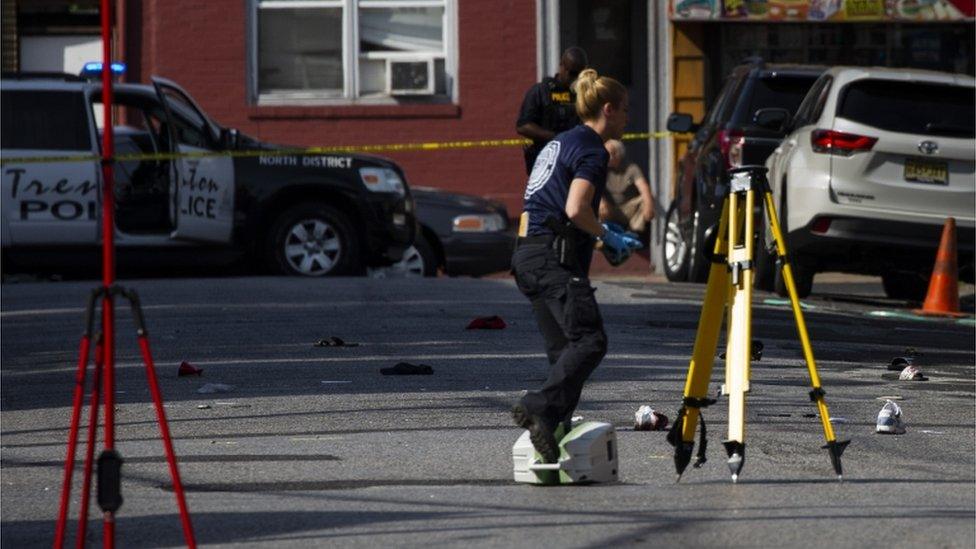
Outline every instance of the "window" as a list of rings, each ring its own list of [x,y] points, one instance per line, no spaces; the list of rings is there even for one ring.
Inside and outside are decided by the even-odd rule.
[[[31,149],[44,150],[91,151],[91,137],[88,120],[86,116],[84,96],[79,92],[26,90],[2,91],[0,120],[2,120],[2,149]]]
[[[409,98],[419,101],[449,101],[454,94],[457,66],[455,37],[456,0],[250,0],[252,21],[250,82],[253,99],[260,104],[331,103],[367,102],[388,103]]]
[[[744,114],[750,122],[758,109],[767,108],[783,108],[788,110],[791,114],[795,112],[814,82],[816,77],[812,76],[803,77],[803,76],[766,75],[755,79],[748,105],[750,105]]]
[[[833,78],[826,75],[826,79],[813,107],[813,110],[810,116],[810,122],[817,122],[820,118],[826,105],[832,85]]]
[[[974,100],[975,96],[973,87],[917,82],[894,81],[877,79],[864,79],[848,84],[841,92],[837,116],[887,131],[914,134],[971,138],[976,134]]]
[[[830,75],[821,75],[813,85],[803,99],[794,116],[793,123],[793,127],[800,127],[819,118],[819,114],[815,119],[812,115],[812,112],[819,101],[821,97],[827,97],[824,92],[831,80]]]

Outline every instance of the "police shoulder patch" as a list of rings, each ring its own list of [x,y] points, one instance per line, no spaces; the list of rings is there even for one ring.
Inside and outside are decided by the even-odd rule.
[[[530,175],[524,197],[527,200],[530,196],[543,187],[550,177],[558,160],[561,144],[559,140],[552,140],[542,150],[537,157]]]

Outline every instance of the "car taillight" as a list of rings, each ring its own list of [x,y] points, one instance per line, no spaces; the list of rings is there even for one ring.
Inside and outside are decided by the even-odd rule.
[[[870,151],[875,143],[877,142],[877,138],[829,130],[818,129],[813,131],[811,135],[811,143],[813,152],[837,155],[848,156],[858,152],[863,152]]]
[[[727,169],[741,166],[743,158],[743,149],[745,142],[745,137],[742,132],[733,130],[720,130],[718,136],[720,152],[725,160]]]
[[[831,223],[831,218],[827,217],[820,217],[815,219],[811,226],[811,232],[819,234],[826,234],[829,230]]]

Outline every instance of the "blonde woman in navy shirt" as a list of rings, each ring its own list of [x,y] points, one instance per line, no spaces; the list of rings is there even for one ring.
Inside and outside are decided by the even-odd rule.
[[[531,302],[534,314],[545,341],[551,371],[540,390],[527,392],[513,407],[513,417],[517,425],[528,430],[534,446],[545,462],[556,463],[559,451],[557,436],[565,433],[570,418],[577,405],[585,381],[599,364],[607,350],[607,337],[588,276],[595,240],[602,241],[606,253],[624,255],[641,246],[637,239],[616,227],[599,223],[597,214],[600,200],[605,191],[608,156],[604,144],[608,139],[620,139],[627,123],[628,101],[626,89],[616,80],[587,69],[581,72],[576,82],[576,111],[583,123],[558,135],[544,147],[537,157],[527,184],[517,246],[512,263],[518,288]]]

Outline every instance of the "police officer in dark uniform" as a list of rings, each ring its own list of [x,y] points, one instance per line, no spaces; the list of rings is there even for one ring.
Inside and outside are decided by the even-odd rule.
[[[529,89],[524,98],[516,125],[516,132],[534,142],[524,148],[526,174],[530,174],[536,158],[546,143],[562,132],[570,129],[580,123],[575,107],[575,92],[570,87],[579,74],[587,65],[587,55],[583,49],[575,46],[565,50],[561,57],[557,74],[553,77],[547,77]]]
[[[598,76],[595,70],[585,69],[577,78],[576,110],[584,123],[558,135],[541,150],[528,180],[518,242],[512,264],[518,288],[531,302],[534,314],[545,341],[551,371],[540,390],[527,392],[514,406],[512,412],[516,424],[528,430],[534,447],[545,462],[553,463],[558,460],[558,443],[577,404],[585,381],[601,361],[607,350],[607,338],[588,275],[595,239],[602,241],[604,253],[622,255],[642,246],[635,236],[598,222],[597,211],[606,181],[608,155],[603,142],[621,136],[627,121],[627,91],[621,84],[612,78]]]

